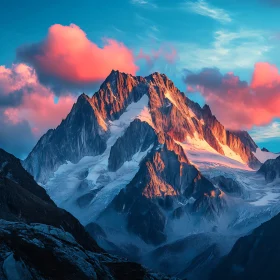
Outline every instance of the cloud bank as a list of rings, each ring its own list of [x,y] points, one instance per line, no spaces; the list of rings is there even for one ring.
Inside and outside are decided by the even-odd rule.
[[[200,91],[216,116],[227,127],[231,129],[250,129],[255,126],[260,126],[267,125],[276,118],[280,117],[280,75],[277,67],[268,63],[257,63],[255,66],[253,76],[250,84],[240,80],[240,78],[232,73],[228,73],[224,75],[217,69],[213,68],[206,68],[197,73],[186,70],[184,80],[188,87],[188,92],[193,92]]]
[[[34,69],[28,65],[22,64],[13,64],[11,68],[7,68],[4,66],[0,66],[0,125],[1,129],[0,140],[0,146],[8,151],[12,152],[19,157],[24,157],[34,145],[36,140],[51,127],[56,127],[69,112],[75,100],[73,96],[69,95],[65,95],[56,100],[55,95],[51,90],[40,83]]]

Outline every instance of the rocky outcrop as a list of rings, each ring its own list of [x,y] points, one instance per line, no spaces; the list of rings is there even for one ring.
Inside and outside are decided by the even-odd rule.
[[[256,152],[256,151],[258,147],[257,145],[253,140],[247,131],[231,131],[234,135],[238,136],[242,143],[246,146],[250,148],[252,152]]]
[[[34,195],[47,202],[51,204],[54,204],[44,189],[37,184],[32,176],[23,168],[19,159],[0,148],[0,177],[8,178],[16,183],[20,185],[25,189]]]
[[[134,155],[138,152],[143,152],[147,150],[155,141],[156,135],[153,129],[149,124],[138,119],[135,119],[129,126],[126,130],[123,136],[120,137],[111,148],[108,163],[108,169],[113,172],[117,170],[122,166],[125,161],[130,161]]]
[[[260,226],[250,234],[241,238],[236,242],[231,251],[227,256],[223,258],[219,265],[215,268],[210,279],[213,280],[220,280],[224,279],[233,280],[255,279],[264,280],[268,279],[275,280],[279,278],[280,245],[279,237],[280,222],[280,214]]]
[[[229,131],[227,131],[227,145],[236,153],[241,157],[244,162],[248,163],[249,166],[253,169],[257,169],[259,168],[261,164],[257,158],[254,155],[251,150],[251,146],[246,146],[237,135]]]
[[[224,176],[218,176],[211,179],[211,180],[213,183],[218,185],[219,189],[220,189],[227,194],[232,195],[230,196],[235,196],[239,197],[243,195],[243,189],[244,189],[240,184],[240,183],[235,180],[231,178],[228,178]]]
[[[172,279],[163,275],[149,272],[139,264],[128,262],[127,260],[111,256],[107,254],[101,254],[87,250],[77,242],[72,235],[60,229],[50,226],[42,224],[32,224],[28,225],[23,223],[9,222],[0,219],[0,236],[1,240],[0,249],[0,278],[4,280],[32,280],[61,279],[74,280],[79,279],[83,280],[96,279],[104,280],[123,279],[136,279],[157,280]]]
[[[214,190],[213,189],[210,193],[206,193],[202,196],[198,197],[193,206],[193,210],[195,213],[199,213],[204,217],[208,217],[209,219],[213,219],[213,220],[222,213],[224,212],[227,207],[226,201],[223,199],[224,193],[218,189]]]
[[[274,181],[275,179],[280,177],[280,156],[275,159],[267,160],[261,167],[258,172],[258,174],[262,174],[265,178],[266,182],[268,182],[269,183]]]

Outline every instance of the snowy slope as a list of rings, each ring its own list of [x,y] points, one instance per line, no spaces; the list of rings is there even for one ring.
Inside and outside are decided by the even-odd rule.
[[[111,148],[116,141],[124,132],[130,123],[136,118],[146,122],[151,123],[151,119],[148,108],[148,98],[145,94],[137,103],[133,103],[129,105],[125,113],[117,120],[110,122],[110,137],[107,141],[107,148],[102,155],[93,157],[88,156],[83,158],[76,164],[69,162],[60,166],[58,170],[55,172],[54,177],[50,179],[44,187],[57,205],[65,209],[74,215],[85,225],[93,221],[105,208],[119,192],[123,188],[132,180],[139,168],[139,163],[152,147],[144,152],[139,152],[133,156],[132,160],[124,164],[120,169],[115,172],[108,172],[108,160]],[[77,203],[77,199],[95,190],[99,190],[94,198],[89,202],[86,208],[80,207]]]

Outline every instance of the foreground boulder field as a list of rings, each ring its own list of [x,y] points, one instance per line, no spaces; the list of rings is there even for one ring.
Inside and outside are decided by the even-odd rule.
[[[67,275],[59,274],[68,279],[160,279],[170,279],[175,276],[182,279],[201,280],[211,277],[232,277],[236,277],[238,270],[234,270],[239,255],[234,259],[237,245],[245,251],[249,244],[240,241],[249,238],[251,232],[280,212],[280,200],[278,155],[260,149],[246,131],[228,131],[213,115],[209,106],[201,107],[186,97],[164,74],[154,73],[146,77],[136,77],[113,70],[96,93],[91,97],[81,94],[64,121],[56,128],[44,134],[23,163],[2,151],[0,155],[1,185],[5,195],[1,198],[0,215],[3,230],[1,235],[6,240],[3,257],[3,273],[7,273],[7,267],[15,267],[14,271],[42,277],[56,277],[50,266],[72,267]],[[38,263],[35,256],[41,252],[52,258],[48,267]],[[238,265],[244,272],[252,263],[245,261]],[[150,269],[170,276],[152,273],[134,261]],[[10,245],[8,241],[14,235],[18,236]],[[225,273],[229,267],[235,274]],[[256,259],[262,250],[256,250]],[[21,163],[30,174],[23,170]]]

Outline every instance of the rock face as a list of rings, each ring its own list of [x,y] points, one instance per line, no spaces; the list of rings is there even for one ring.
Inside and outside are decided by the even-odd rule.
[[[279,214],[256,229],[250,234],[238,240],[231,251],[220,263],[215,269],[210,278],[212,280],[217,280],[224,279],[233,280],[257,279],[261,280],[270,279],[279,279],[280,245],[279,237],[280,221],[280,216]]]
[[[10,280],[34,280],[61,279],[74,280],[79,279],[84,280],[95,279],[106,280],[121,279],[166,280],[172,278],[159,274],[154,274],[148,271],[139,264],[129,262],[124,259],[113,257],[107,254],[102,254],[87,250],[79,244],[71,234],[60,229],[50,226],[42,224],[32,224],[28,225],[24,223],[9,222],[0,219],[0,236],[1,240],[0,249],[0,278]]]
[[[108,161],[108,169],[113,172],[117,170],[122,166],[125,161],[130,161],[135,154],[139,151],[143,152],[147,150],[155,141],[156,136],[154,131],[148,123],[140,121],[139,119],[135,119],[129,126],[125,132],[124,135],[119,138],[112,147],[110,151],[110,155]]]
[[[34,177],[38,182],[45,183],[53,173],[60,165],[69,161],[76,163],[85,156],[93,156],[102,154],[106,148],[106,142],[111,133],[110,122],[119,119],[131,103],[136,103],[146,94],[149,99],[149,110],[154,130],[158,133],[168,133],[174,140],[183,142],[188,137],[202,139],[223,156],[224,152],[222,145],[227,145],[232,151],[240,156],[244,162],[253,168],[257,168],[261,165],[251,152],[256,150],[256,145],[246,132],[233,132],[227,131],[212,114],[210,109],[207,105],[202,108],[190,100],[181,92],[173,84],[164,74],[155,73],[147,77],[135,77],[113,70],[92,98],[84,94],[80,96],[67,117],[56,129],[50,130],[43,136],[24,162],[24,166]],[[116,168],[119,163],[111,163],[110,168]],[[123,161],[129,155],[124,155]]]
[[[280,174],[280,157],[278,157],[275,159],[267,160],[261,167],[258,172],[258,173],[263,175],[268,183],[272,182],[277,178],[279,178]]]
[[[251,148],[251,144],[247,145],[246,146],[247,140],[246,140],[244,144],[241,139],[235,134],[229,131],[227,131],[227,145],[235,152],[240,155],[240,156],[244,161],[248,163],[248,164],[252,169],[256,169],[260,167],[260,163],[258,159],[256,158],[252,152],[253,151]]]
[[[224,192],[228,194],[233,195],[238,197],[243,195],[243,189],[241,185],[233,179],[232,178],[228,178],[224,176],[220,176],[212,178],[212,182],[218,185],[220,189]]]
[[[40,140],[24,162],[23,164],[27,171],[31,173],[37,181],[44,182],[49,179],[49,177],[59,166],[67,161],[75,162],[79,161],[82,157],[90,155],[100,155],[106,148],[106,125],[97,110],[93,106],[89,97],[84,94],[78,98],[77,102],[73,107],[70,113],[55,130],[49,130]]]
[[[256,152],[256,150],[258,147],[255,142],[254,142],[250,136],[247,131],[232,131],[232,133],[236,135],[236,136],[240,138],[240,139],[243,144],[251,149],[251,151]]]

